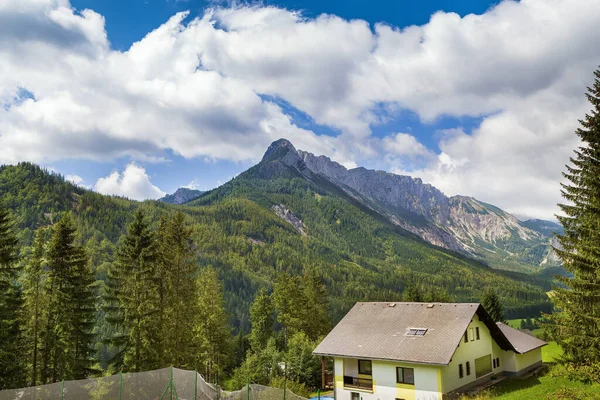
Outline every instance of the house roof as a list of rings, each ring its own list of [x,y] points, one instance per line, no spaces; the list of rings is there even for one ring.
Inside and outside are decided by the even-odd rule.
[[[448,365],[451,359],[473,317],[477,314],[490,331],[494,339],[502,349],[517,351],[499,327],[492,320],[480,304],[476,303],[424,303],[402,302],[389,303],[377,302],[364,302],[356,304],[317,347],[313,353],[319,355],[401,361],[427,364]],[[424,336],[411,336],[407,334],[411,328],[428,329]]]
[[[522,354],[538,348],[548,344],[544,341],[539,339],[532,335],[522,331],[513,328],[498,321],[497,325],[500,329],[504,335],[511,343],[517,352]]]

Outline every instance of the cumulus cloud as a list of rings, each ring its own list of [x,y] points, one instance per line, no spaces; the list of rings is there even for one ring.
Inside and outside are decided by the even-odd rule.
[[[70,174],[71,175],[66,175],[65,178],[68,181],[76,185],[83,186],[84,181],[83,178],[77,175],[73,174],[72,175]]]
[[[134,163],[128,164],[123,172],[114,171],[108,176],[103,178],[99,178],[94,186],[94,190],[102,194],[122,196],[135,200],[156,199],[163,197],[167,194],[161,190],[156,186],[151,183],[150,178],[143,167],[139,166]]]
[[[434,14],[426,25],[401,28],[357,20],[348,21],[329,14],[310,19],[297,12],[274,7],[248,6],[209,9],[198,18],[190,19],[188,13],[178,13],[125,51],[111,50],[102,16],[91,10],[74,10],[68,0],[10,0],[0,3],[0,162],[56,160],[71,157],[101,160],[128,157],[146,161],[157,157],[166,149],[187,158],[198,157],[256,162],[272,140],[287,136],[298,148],[329,156],[349,167],[373,159],[382,160],[388,170],[416,174],[450,194],[472,195],[518,213],[550,218],[559,198],[560,171],[577,143],[573,133],[579,119],[589,108],[583,93],[592,80],[591,72],[600,62],[599,54],[589,49],[600,48],[600,8],[595,0],[579,0],[575,8],[570,0],[505,0],[481,15]],[[483,123],[471,132],[455,131],[441,132],[436,153],[422,145],[414,136],[395,132],[382,139],[371,136],[371,127],[394,117],[394,110],[409,109],[427,124],[442,116],[480,116]],[[297,126],[276,101],[281,99],[310,116],[315,122],[339,131],[338,137],[325,137]]]

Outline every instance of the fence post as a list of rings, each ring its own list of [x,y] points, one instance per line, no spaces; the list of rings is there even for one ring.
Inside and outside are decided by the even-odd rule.
[[[318,400],[321,400],[321,389],[318,389],[318,393],[317,391],[318,396]]]
[[[283,400],[286,400],[287,384],[287,375],[285,375],[284,385],[283,394]]]
[[[171,400],[173,400],[173,368],[171,365],[170,370],[170,396]]]
[[[247,400],[250,400],[250,383],[249,385],[250,380],[251,379],[247,378]]]
[[[123,383],[122,374],[122,370],[120,370],[120,377],[119,394],[119,400],[122,400],[122,393]]]
[[[215,384],[217,392],[217,400],[221,399],[220,398],[220,388],[218,382],[218,372],[216,372],[215,375]]]
[[[197,400],[197,379],[198,375],[197,370],[193,371],[195,372],[194,389],[194,400]]]
[[[64,380],[63,378],[61,385],[61,400],[64,400]]]

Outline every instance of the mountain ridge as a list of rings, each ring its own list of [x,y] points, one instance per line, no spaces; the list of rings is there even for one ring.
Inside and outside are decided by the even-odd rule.
[[[450,250],[462,252],[476,258],[483,259],[496,267],[506,267],[508,261],[513,265],[507,269],[526,270],[556,266],[559,262],[552,249],[552,234],[556,231],[560,232],[560,226],[548,221],[521,222],[514,216],[498,207],[478,200],[472,197],[458,195],[449,197],[431,184],[426,184],[420,179],[362,167],[348,169],[326,156],[317,156],[302,150],[297,150],[291,142],[281,138],[270,145],[261,162],[269,164],[276,160],[297,171],[308,179],[313,179],[315,175],[322,176],[337,185],[349,195],[376,211],[398,226],[417,235],[427,242]]]
[[[168,194],[158,200],[167,203],[179,205],[184,204],[193,200],[201,196],[205,192],[203,191],[191,189],[183,187],[179,187],[173,194]]]

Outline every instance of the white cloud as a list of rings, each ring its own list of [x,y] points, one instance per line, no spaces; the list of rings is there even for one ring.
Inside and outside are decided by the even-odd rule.
[[[135,200],[156,199],[163,197],[167,194],[151,183],[150,178],[143,167],[139,166],[134,163],[130,163],[126,167],[122,174],[117,171],[113,171],[109,176],[103,178],[99,178],[94,186],[94,190],[102,194],[122,196]]]
[[[426,25],[398,28],[376,23],[373,31],[364,20],[347,21],[327,14],[311,20],[296,12],[270,7],[254,6],[215,8],[190,21],[187,13],[177,14],[124,52],[110,49],[102,16],[90,10],[75,11],[67,0],[11,0],[0,3],[0,162],[49,161],[71,157],[106,160],[125,156],[141,160],[159,160],[166,149],[183,156],[256,162],[271,141],[285,136],[301,149],[327,155],[349,167],[373,159],[384,161],[387,170],[409,171],[449,193],[470,194],[513,211],[549,218],[556,209],[562,169],[578,142],[573,134],[577,121],[589,108],[583,93],[600,61],[599,53],[589,50],[600,48],[600,10],[597,0],[578,0],[576,8],[570,0],[505,0],[484,14],[461,17],[453,13],[437,12]],[[393,116],[394,110],[409,109],[427,122],[444,115],[483,117],[483,123],[472,132],[443,132],[439,144],[440,154],[434,154],[410,135],[396,132],[381,140],[371,136],[371,125],[386,121],[382,108]],[[296,126],[282,108],[260,95],[278,97],[309,115],[314,121],[340,131],[339,137],[324,137]],[[22,98],[25,90],[33,98]]]
[[[204,190],[206,189],[202,189],[202,187],[199,181],[199,180],[194,179],[186,185],[185,185],[182,187],[187,188],[193,190]]]
[[[83,186],[84,181],[82,177],[81,177],[77,175],[74,174],[70,175],[66,175],[65,177],[66,181],[68,181],[74,184],[79,186]]]

